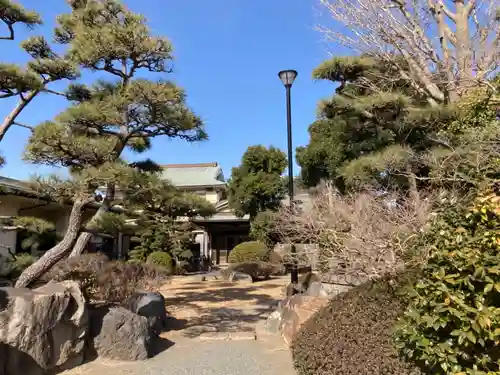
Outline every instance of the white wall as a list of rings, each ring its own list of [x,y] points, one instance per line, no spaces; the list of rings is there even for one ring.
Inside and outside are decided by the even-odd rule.
[[[194,193],[204,198],[211,203],[214,204],[218,203],[220,199],[220,194],[219,192],[215,190],[211,191],[201,190],[196,190],[198,191],[194,191]]]
[[[0,198],[0,216],[17,216],[19,211],[19,201],[11,199],[11,197],[4,196]],[[17,237],[16,235],[16,231],[10,231],[4,232],[0,231],[0,249],[0,254],[8,254],[8,251],[5,246],[9,247],[12,252],[15,252],[16,248],[16,241]]]

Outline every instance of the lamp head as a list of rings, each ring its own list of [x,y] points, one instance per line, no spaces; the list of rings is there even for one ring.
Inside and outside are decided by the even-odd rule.
[[[291,87],[294,81],[298,74],[297,71],[293,70],[283,70],[278,73],[278,75],[281,80],[285,86],[286,87]]]

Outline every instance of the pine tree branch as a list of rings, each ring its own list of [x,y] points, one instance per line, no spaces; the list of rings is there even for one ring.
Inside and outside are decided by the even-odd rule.
[[[13,125],[20,126],[18,127],[23,127],[29,129],[32,133],[33,131],[33,127],[25,124],[20,123],[16,121],[15,121],[11,124]]]
[[[0,143],[10,127],[15,121],[18,116],[40,91],[38,90],[34,90],[29,92],[26,97],[22,96],[21,95],[21,99],[16,106],[11,112],[4,120],[0,127]]]
[[[9,35],[7,36],[0,36],[0,40],[14,40],[15,35],[14,30],[13,24],[6,23],[7,26],[9,31]]]
[[[44,89],[43,92],[51,93],[52,94],[65,97],[66,99],[68,96],[68,95],[64,93],[59,92],[54,90],[48,89]]]

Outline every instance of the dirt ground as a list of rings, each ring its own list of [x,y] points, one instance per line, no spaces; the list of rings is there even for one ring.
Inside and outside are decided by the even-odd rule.
[[[266,319],[276,306],[278,300],[283,299],[282,292],[289,281],[289,277],[281,277],[270,280],[253,283],[232,283],[216,280],[201,281],[201,276],[175,276],[159,290],[165,296],[167,311],[171,316],[168,323],[169,331],[161,335],[161,347],[153,358],[143,362],[127,362],[98,359],[60,374],[61,375],[101,375],[105,374],[124,375],[213,375],[296,374],[293,369],[291,355],[281,339],[276,343],[255,341],[253,332],[257,322]]]
[[[168,325],[172,329],[164,334],[165,338],[173,338],[178,335],[192,338],[211,333],[222,332],[252,332],[259,321],[266,319],[276,306],[278,300],[282,299],[284,287],[289,281],[289,277],[280,277],[254,283],[230,283],[225,281],[215,280],[201,281],[201,276],[182,276],[172,278],[171,282],[163,287],[160,291],[165,297],[167,310],[172,317]]]

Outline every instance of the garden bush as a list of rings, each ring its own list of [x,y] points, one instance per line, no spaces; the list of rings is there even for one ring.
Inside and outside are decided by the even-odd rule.
[[[461,210],[454,204],[439,215],[424,239],[431,245],[427,260],[423,268],[421,277],[415,285],[409,306],[396,333],[396,343],[403,355],[423,365],[426,372],[437,374],[500,374],[500,366],[500,196],[491,191],[480,195],[466,210]]]
[[[157,251],[152,253],[148,256],[147,261],[148,264],[152,264],[163,268],[167,270],[171,271],[173,267],[173,263],[171,255],[165,252]]]
[[[23,271],[37,260],[36,256],[26,253],[18,253],[20,254],[6,255],[0,255],[0,277],[13,281],[19,277]]]
[[[265,243],[269,248],[273,248],[280,240],[279,235],[275,230],[275,219],[276,213],[271,211],[264,211],[258,213],[251,223],[250,234],[251,238],[262,243]]]
[[[407,283],[406,278],[386,278],[363,284],[345,293],[338,296],[312,317],[302,326],[294,340],[292,347],[295,368],[300,375],[415,375],[420,374],[419,370],[398,358],[397,351],[392,344],[392,338],[393,328],[398,318],[403,313],[405,305],[404,294],[399,293],[400,285]]]
[[[155,291],[165,281],[169,274],[164,268],[144,263],[130,263],[119,261],[110,261],[104,254],[85,254],[78,256],[64,259],[59,262],[47,273],[41,279],[46,282],[52,280],[57,281],[70,280],[74,280],[79,283],[90,301],[105,301],[122,305],[126,305],[131,295],[137,290]]]
[[[269,257],[269,250],[265,244],[257,241],[249,241],[238,244],[230,253],[229,256],[229,263],[238,263],[260,261],[267,261]]]

